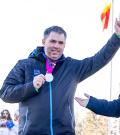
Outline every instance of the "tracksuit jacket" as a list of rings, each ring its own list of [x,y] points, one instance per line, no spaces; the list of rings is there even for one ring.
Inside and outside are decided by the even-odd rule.
[[[110,101],[103,99],[98,99],[94,97],[90,96],[90,99],[88,105],[86,107],[95,113],[99,115],[102,115],[110,117],[120,117],[120,98]]]
[[[37,93],[33,85],[33,80],[34,76],[41,73],[45,75],[46,73],[46,68],[45,64],[46,58],[43,47],[37,47],[30,55],[28,59],[19,60],[14,67],[10,72],[4,82],[2,87],[0,91],[0,96],[3,101],[10,103],[19,103],[20,114],[20,118],[19,135],[50,135],[50,97],[49,84],[47,81],[39,90]],[[82,60],[77,60],[70,57],[66,57],[63,55],[58,61],[53,71],[54,80],[51,82],[52,92],[52,115],[53,131],[54,135],[75,135],[75,129],[74,106],[74,96],[78,83],[79,83],[96,72],[109,62],[114,55],[120,47],[120,39],[114,33],[104,47],[97,53],[93,56]]]

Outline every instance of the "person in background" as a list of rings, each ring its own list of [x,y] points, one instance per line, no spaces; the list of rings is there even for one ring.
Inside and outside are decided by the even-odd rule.
[[[119,98],[111,101],[110,101],[103,99],[99,99],[89,95],[85,93],[86,94],[84,94],[86,98],[75,97],[75,99],[80,105],[89,109],[95,113],[99,115],[101,115],[111,117],[120,117],[120,95],[117,97]]]
[[[14,124],[13,131],[15,135],[18,135],[19,122],[19,110],[16,110],[14,114],[14,120],[13,118]]]
[[[12,128],[14,126],[12,118],[10,113],[9,110],[5,109],[1,112],[0,126],[3,127]]]
[[[45,29],[42,41],[43,45],[38,47],[31,53],[27,59],[19,60],[10,72],[6,78],[0,91],[0,95],[1,99],[5,102],[12,103],[19,103],[19,124],[20,122],[19,129],[19,135],[75,135],[75,128],[74,105],[74,97],[77,86],[79,83],[95,73],[107,64],[113,57],[119,48],[120,46],[120,22],[116,18],[115,25],[115,32],[102,49],[93,56],[86,58],[82,60],[78,60],[70,57],[66,57],[63,53],[66,45],[66,41],[67,35],[65,31],[62,27],[58,26],[52,26],[46,29]],[[87,35],[86,38],[87,41]]]
[[[14,121],[18,123],[19,123],[19,110],[16,110],[14,114]]]
[[[4,109],[1,113],[0,124],[0,135],[16,135],[18,134],[14,134],[13,130],[14,126],[14,124],[10,113],[8,109]]]

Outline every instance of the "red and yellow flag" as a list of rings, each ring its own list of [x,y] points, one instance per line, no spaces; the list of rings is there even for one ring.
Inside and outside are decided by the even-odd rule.
[[[108,28],[109,19],[111,6],[111,2],[105,6],[102,12],[100,17],[103,25],[103,30]]]

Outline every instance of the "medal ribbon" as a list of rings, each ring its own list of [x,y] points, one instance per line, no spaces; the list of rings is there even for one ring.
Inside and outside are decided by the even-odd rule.
[[[50,62],[47,58],[46,60],[46,69],[47,73],[52,73],[54,68],[55,68],[56,64],[57,63]]]
[[[49,86],[50,98],[50,135],[54,135],[53,130],[53,112],[52,99],[52,87],[51,82],[49,82]],[[56,63],[53,63],[48,60],[47,58],[46,60],[46,72],[52,74],[54,67],[55,69]]]

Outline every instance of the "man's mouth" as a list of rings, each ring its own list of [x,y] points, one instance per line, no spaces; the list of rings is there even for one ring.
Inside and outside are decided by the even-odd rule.
[[[52,49],[51,52],[54,53],[59,53],[59,50]]]

